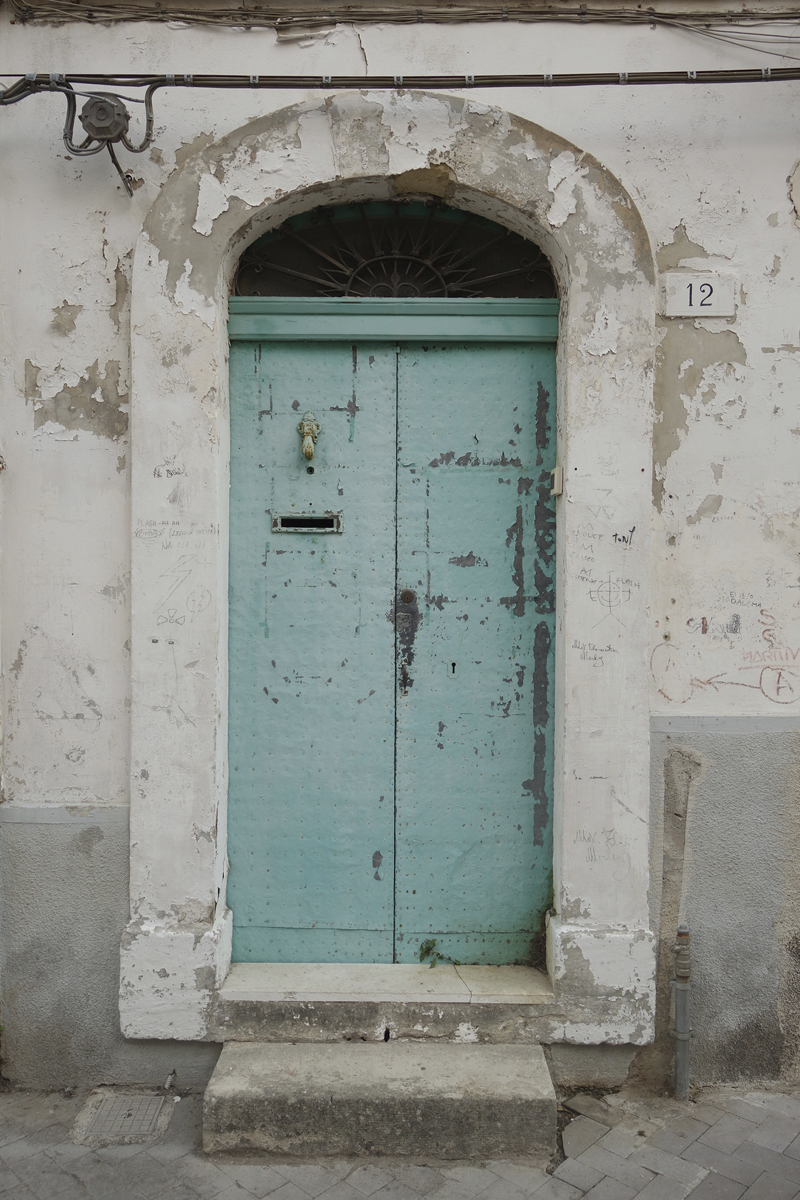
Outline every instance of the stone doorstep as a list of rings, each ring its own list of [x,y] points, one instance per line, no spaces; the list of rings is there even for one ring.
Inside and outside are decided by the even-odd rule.
[[[203,1147],[206,1152],[258,1151],[291,1156],[433,1156],[440,1159],[526,1158],[544,1166],[555,1150],[557,1102],[541,1046],[535,1045],[473,1045],[393,1042],[384,1043],[288,1044],[261,1042],[226,1042],[207,1088],[203,1105]]]
[[[216,997],[209,1023],[209,1036],[220,1041],[378,1041],[399,1038],[503,1043],[549,1041],[554,1022],[563,1017],[546,974],[527,967],[474,967],[360,964],[234,964]]]
[[[553,1003],[553,993],[548,976],[542,972],[525,966],[458,966],[442,963],[434,967],[412,964],[233,963],[220,991],[220,998],[232,1002],[285,1001],[328,1002],[427,1002],[436,1001],[448,1003],[521,1005]]]

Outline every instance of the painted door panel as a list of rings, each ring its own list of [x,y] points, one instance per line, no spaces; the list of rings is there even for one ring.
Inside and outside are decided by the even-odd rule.
[[[294,346],[244,344],[234,346],[231,360],[232,434],[230,601],[230,900],[235,922],[235,958],[240,961],[392,961],[393,905],[394,648],[392,627],[386,615],[393,594],[395,566],[395,479],[386,462],[387,431],[394,442],[396,361],[393,347],[317,344]],[[272,532],[272,516],[344,512],[344,533]],[[322,424],[311,475],[302,453],[297,421],[311,409]]]
[[[234,913],[235,961],[418,961],[421,942],[435,937],[437,950],[465,962],[503,963],[527,960],[551,889],[551,843],[554,514],[549,492],[555,440],[555,371],[552,345],[509,344],[421,345],[237,343],[231,350],[231,499],[229,901]],[[272,516],[291,513],[343,513],[343,534],[272,533]],[[322,425],[310,476],[301,455],[297,422],[310,408]],[[416,598],[404,604],[400,593],[411,588]]]
[[[417,961],[421,942],[435,937],[437,950],[463,962],[504,963],[527,960],[551,886],[550,798],[553,631],[553,507],[549,494],[555,387],[552,349],[520,345],[404,347],[398,362],[398,585],[419,595],[419,619],[412,645],[399,647],[412,685],[397,694],[396,960]]]

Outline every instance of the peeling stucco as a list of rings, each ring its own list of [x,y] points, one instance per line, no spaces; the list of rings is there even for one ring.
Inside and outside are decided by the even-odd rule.
[[[452,196],[457,180],[452,168],[445,164],[433,164],[427,167],[412,169],[395,176],[391,181],[393,190],[398,196],[407,195],[420,195],[434,196],[444,199]]]
[[[553,194],[553,202],[548,211],[547,218],[552,227],[557,228],[563,225],[567,218],[576,211],[578,202],[575,193],[576,185],[582,176],[588,174],[588,168],[582,167],[571,150],[565,150],[551,161],[547,184],[549,189]]]
[[[565,1024],[560,1038],[552,1038],[578,1044],[591,1044],[597,1041],[619,1044],[647,1045],[652,1039],[655,987],[653,967],[653,937],[649,930],[619,931],[565,926],[560,940],[557,944],[549,931],[548,954],[557,999],[562,1003],[579,996],[580,1000]],[[599,1038],[595,1023],[604,1030]]]
[[[747,364],[747,352],[736,331],[731,329],[713,331],[695,322],[660,319],[661,339],[656,356],[655,397],[656,415],[653,436],[653,499],[658,510],[662,511],[665,491],[664,480],[670,456],[677,451],[687,431],[687,400],[703,393],[705,374],[710,368],[720,366],[724,374],[731,371],[733,364]]]
[[[51,328],[55,334],[67,335],[75,331],[77,317],[83,310],[83,304],[70,304],[65,300],[57,307],[53,309],[53,319],[51,323]]]
[[[687,517],[687,525],[694,525],[704,518],[716,515],[720,510],[724,498],[718,494],[708,494],[700,504],[694,514]]]
[[[146,233],[166,267],[165,289],[171,297],[191,263],[191,286],[195,294],[211,298],[218,283],[219,265],[207,241],[216,222],[223,219],[232,231],[241,227],[270,196],[273,181],[281,177],[280,198],[288,200],[314,155],[319,180],[308,195],[320,203],[323,180],[361,175],[367,185],[366,162],[375,177],[390,176],[373,195],[386,194],[390,183],[395,193],[442,195],[464,204],[457,185],[479,188],[504,199],[514,188],[508,169],[499,166],[502,153],[513,157],[513,172],[518,172],[520,151],[541,181],[548,208],[542,204],[541,220],[558,229],[575,219],[584,192],[596,194],[598,178],[608,190],[609,215],[620,222],[630,240],[629,251],[638,267],[652,278],[649,243],[641,221],[622,188],[591,156],[535,125],[462,100],[410,93],[386,97],[343,94],[328,99],[322,112],[315,103],[300,104],[280,114],[261,118],[212,145],[201,138],[183,148],[180,160],[190,166],[169,196],[159,195],[145,222]],[[296,205],[285,204],[283,215],[308,207],[309,198]],[[344,129],[358,126],[355,141],[344,135]],[[493,144],[490,162],[484,153],[490,139]]]
[[[591,333],[582,340],[582,347],[585,353],[595,356],[601,356],[615,353],[617,348],[620,325],[618,317],[614,311],[601,305],[596,313]]]
[[[25,363],[25,398],[34,407],[34,428],[38,429],[51,423],[67,430],[90,432],[102,437],[119,440],[128,430],[127,393],[120,391],[120,362],[108,359],[101,370],[98,360],[86,367],[76,382],[58,387],[58,382],[45,389],[41,381],[42,369],[29,359]]]
[[[109,310],[109,314],[117,330],[121,330],[123,313],[126,307],[129,293],[129,276],[132,253],[128,253],[118,260],[114,273],[115,298]]]
[[[657,264],[660,271],[664,271],[679,267],[687,260],[696,259],[706,259],[710,256],[703,246],[695,242],[688,236],[685,223],[681,221],[672,231],[673,236],[671,241],[660,245],[657,250]]]

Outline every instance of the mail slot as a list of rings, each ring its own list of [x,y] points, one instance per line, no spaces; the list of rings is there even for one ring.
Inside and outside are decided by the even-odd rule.
[[[295,514],[273,515],[272,524],[273,532],[307,533],[326,534],[343,532],[342,513],[327,513],[325,514]]]

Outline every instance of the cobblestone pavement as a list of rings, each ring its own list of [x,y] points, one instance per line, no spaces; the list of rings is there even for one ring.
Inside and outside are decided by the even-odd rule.
[[[538,1200],[628,1200],[634,1196],[642,1200],[789,1200],[800,1195],[800,1096],[731,1089],[706,1090],[688,1104],[617,1094],[602,1100],[586,1094],[565,1102],[564,1158],[552,1174],[519,1162],[488,1162],[475,1165],[352,1160],[288,1161],[262,1158],[206,1157],[200,1149],[200,1096],[167,1097],[173,1111],[167,1132],[153,1144],[92,1148],[72,1142],[72,1128],[88,1094],[45,1094],[10,1090],[0,1092],[0,1200],[263,1200],[420,1200],[522,1200],[533,1195]]]

